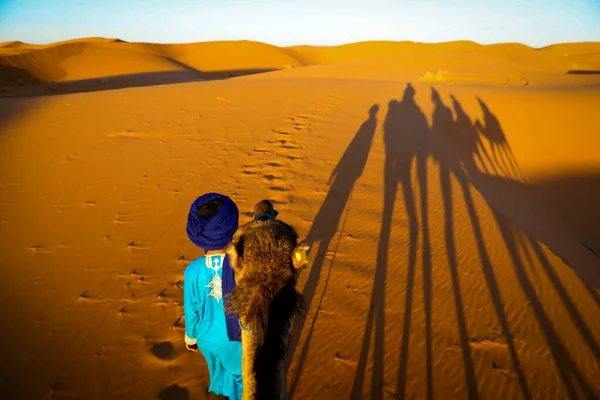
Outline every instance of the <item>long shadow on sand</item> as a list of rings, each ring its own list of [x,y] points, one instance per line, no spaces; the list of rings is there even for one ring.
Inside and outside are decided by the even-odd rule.
[[[417,257],[418,233],[418,223],[416,198],[411,180],[411,166],[415,163],[421,202],[422,220],[427,220],[427,198],[425,194],[427,188],[426,161],[428,155],[428,148],[423,141],[428,139],[427,133],[429,129],[427,119],[414,101],[415,89],[409,84],[406,88],[401,101],[391,100],[388,105],[388,111],[384,124],[385,163],[384,168],[384,200],[382,222],[378,246],[376,269],[372,292],[371,303],[367,319],[360,356],[351,394],[353,398],[362,398],[363,380],[373,331],[374,341],[371,392],[370,398],[377,399],[382,398],[383,375],[384,371],[383,359],[385,354],[384,346],[385,314],[385,288],[393,213],[398,187],[401,187],[408,216],[409,234],[409,258],[407,270],[406,302],[404,312],[404,329],[410,329],[413,287]],[[427,227],[422,232],[425,239],[423,250],[423,289],[430,299],[431,281],[430,250]],[[431,337],[430,312],[426,311],[426,330],[427,344]],[[427,376],[431,378],[431,349],[427,348]],[[404,335],[401,346],[404,354],[408,354],[408,335]],[[406,369],[408,359],[404,356],[400,362],[400,370]],[[431,305],[427,304],[426,309],[431,311]]]
[[[470,190],[470,183],[465,168],[476,168],[476,158],[483,163],[479,150],[481,144],[477,138],[477,133],[471,124],[470,119],[456,98],[452,97],[456,120],[454,120],[452,110],[444,104],[438,92],[432,88],[431,98],[434,105],[432,131],[436,139],[437,160],[440,166],[440,182],[444,205],[445,242],[447,249],[448,265],[452,282],[457,320],[459,325],[460,339],[467,386],[470,400],[478,398],[476,380],[471,351],[470,338],[467,331],[459,277],[456,243],[454,236],[453,201],[460,196],[452,193],[451,176],[455,177],[459,184],[462,196],[467,209],[477,246],[481,267],[497,317],[508,344],[509,351],[514,362],[514,368],[525,399],[530,399],[531,397],[517,354],[512,335],[491,261],[487,251],[479,219]],[[485,158],[491,163],[493,171],[499,171],[503,166],[494,163],[490,157]],[[494,145],[503,149],[507,148],[499,139],[495,138]],[[448,149],[447,145],[456,147]],[[497,134],[501,138],[505,135]]]
[[[331,186],[306,238],[308,244],[319,242],[318,249],[312,250],[316,255],[303,291],[307,309],[310,309],[317,287],[328,249],[337,231],[345,210],[347,215],[350,209],[351,194],[357,181],[362,174],[365,167],[377,125],[377,115],[380,107],[376,104],[369,109],[369,117],[360,127],[330,176],[329,182]],[[302,369],[306,359],[314,328],[320,308],[320,303],[315,316],[314,316],[300,354],[298,366],[293,376],[290,391],[291,397],[295,393]],[[296,349],[303,328],[306,322],[305,317],[298,317],[293,328],[289,347],[290,361]],[[330,274],[335,258],[336,247],[329,268],[321,298],[321,302],[327,287]]]
[[[203,72],[189,69],[184,71],[174,71],[139,73],[63,82],[49,83],[41,82],[29,75],[27,79],[21,78],[23,83],[30,83],[9,90],[4,93],[0,92],[0,98],[12,98],[17,97],[21,98],[60,95],[87,92],[113,90],[127,88],[152,86],[226,79],[260,73],[270,72],[274,69],[256,69]],[[27,73],[20,74],[13,71],[16,77]]]
[[[532,399],[541,395],[539,386],[533,389],[524,369],[509,316],[515,313],[514,305],[508,310],[496,274],[508,265],[495,265],[484,237],[482,221],[476,207],[473,188],[479,193],[491,211],[492,221],[497,227],[519,286],[535,319],[558,375],[569,398],[599,398],[600,389],[581,368],[562,341],[545,305],[535,288],[535,276],[528,272],[533,265],[539,265],[551,287],[595,361],[600,364],[600,348],[597,335],[589,326],[539,243],[544,244],[565,260],[581,279],[580,284],[599,305],[597,292],[600,270],[592,268],[598,256],[579,242],[560,244],[558,238],[539,230],[548,225],[543,214],[531,217],[532,204],[542,204],[531,199],[530,193],[538,188],[520,181],[522,176],[499,121],[484,101],[478,98],[484,121],[473,121],[455,97],[451,95],[452,107],[445,105],[439,93],[432,87],[431,98],[434,108],[431,127],[414,99],[415,89],[408,83],[401,101],[390,100],[384,126],[385,155],[383,213],[371,300],[350,398],[363,398],[365,371],[371,371],[370,399],[382,399],[384,390],[385,320],[385,286],[388,269],[388,249],[394,245],[391,236],[392,217],[399,184],[408,218],[409,244],[406,270],[406,287],[395,397],[402,400],[406,394],[410,341],[425,343],[424,367],[425,397],[430,400],[436,397],[433,367],[438,356],[433,350],[432,325],[433,284],[432,249],[429,226],[428,181],[434,171],[427,171],[427,159],[431,157],[438,167],[440,190],[443,202],[444,240],[458,331],[466,392],[469,399],[481,398],[473,344],[479,340],[469,335],[459,264],[453,210],[458,203],[464,205],[478,255],[478,265],[511,360],[510,368],[523,398]],[[321,239],[313,267],[304,290],[309,306],[314,296],[326,253],[336,232],[344,210],[349,213],[349,203],[356,181],[364,169],[373,134],[363,132],[365,124],[375,129],[375,120],[364,124],[334,171],[334,181],[308,235],[309,242]],[[412,329],[415,277],[421,254],[424,331]],[[317,309],[302,348],[297,369],[292,377],[291,394],[295,392],[308,352],[319,310]],[[304,321],[294,327],[291,355],[295,352]],[[327,288],[328,274],[321,298]],[[368,363],[368,354],[372,354],[372,362]]]
[[[28,84],[38,84],[40,83],[29,71],[18,68],[13,67],[0,64],[0,89],[4,88],[7,85],[15,85],[21,87]]]
[[[4,99],[2,95],[7,95],[1,91],[5,82],[11,82],[15,83],[20,82],[21,86],[27,83],[37,82],[36,78],[32,76],[29,72],[16,68],[0,65],[0,134],[4,134],[2,131],[3,126],[13,119],[22,114],[27,112],[28,106],[26,99]]]
[[[176,384],[173,384],[159,393],[157,397],[160,400],[189,400],[189,392],[187,388],[180,386]]]

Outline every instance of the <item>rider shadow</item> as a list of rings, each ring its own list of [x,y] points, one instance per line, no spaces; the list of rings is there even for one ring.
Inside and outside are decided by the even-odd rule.
[[[427,221],[427,158],[430,154],[429,129],[426,117],[415,101],[415,89],[409,82],[405,89],[401,101],[391,100],[388,105],[388,112],[385,119],[383,136],[385,149],[384,180],[384,201],[381,228],[379,237],[376,268],[371,300],[371,304],[367,318],[361,351],[351,393],[351,398],[361,398],[363,394],[364,378],[371,339],[373,335],[373,356],[371,374],[371,399],[381,399],[383,394],[382,388],[384,384],[385,326],[385,285],[388,268],[388,255],[393,215],[397,193],[400,185],[408,218],[409,238],[409,250],[404,318],[404,330],[401,349],[400,371],[406,371],[407,367],[414,280],[416,271],[419,228],[419,220],[417,210],[417,195],[413,189],[412,178],[413,165],[415,166],[420,196],[421,221]],[[423,261],[423,288],[425,296],[427,359],[427,377],[432,378],[431,327],[431,254],[428,225],[424,223],[421,229],[423,239],[422,257]],[[398,384],[402,393],[405,379],[400,379]]]
[[[306,243],[310,245],[319,241],[318,247],[310,250],[317,252],[310,270],[309,275],[303,289],[303,294],[306,304],[306,310],[310,309],[319,282],[327,251],[337,231],[345,209],[347,217],[349,211],[352,192],[365,167],[377,126],[377,115],[380,107],[376,104],[369,109],[369,118],[363,122],[330,176],[329,182],[331,186],[315,218],[306,238]],[[290,386],[290,397],[294,394],[299,382],[301,372],[306,359],[315,324],[318,318],[321,304],[319,304],[300,354],[298,364],[292,378],[292,382]],[[293,325],[288,352],[288,366],[293,357],[306,321],[306,317],[298,317]],[[337,244],[324,284],[323,295],[326,291],[337,248]],[[325,296],[321,295],[320,303]]]

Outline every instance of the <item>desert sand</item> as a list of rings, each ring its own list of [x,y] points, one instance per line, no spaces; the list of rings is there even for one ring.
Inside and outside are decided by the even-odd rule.
[[[46,45],[0,43],[0,225],[1,399],[208,399],[208,371],[201,354],[185,352],[182,292],[183,268],[203,253],[186,238],[185,225],[190,203],[203,192],[218,191],[232,196],[243,214],[240,223],[248,221],[255,201],[271,198],[283,218],[313,242],[311,269],[302,271],[299,286],[310,305],[306,317],[295,324],[288,386],[293,399],[537,399],[600,398],[600,43],[559,44],[539,49],[517,44],[370,42],[331,47],[277,47],[252,41],[166,45],[88,38]]]

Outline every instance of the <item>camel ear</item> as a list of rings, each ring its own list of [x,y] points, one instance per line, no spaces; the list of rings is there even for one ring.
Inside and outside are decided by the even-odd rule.
[[[295,247],[292,256],[292,261],[293,265],[296,270],[306,267],[310,265],[307,258],[307,254],[310,248],[311,247],[302,242]]]

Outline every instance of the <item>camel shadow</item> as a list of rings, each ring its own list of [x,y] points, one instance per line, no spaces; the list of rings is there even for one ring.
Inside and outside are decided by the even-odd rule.
[[[552,323],[542,300],[534,289],[535,285],[527,273],[527,265],[539,264],[561,300],[574,325],[591,351],[596,361],[600,361],[600,350],[597,340],[540,246],[540,237],[533,238],[519,216],[510,214],[511,210],[500,201],[503,197],[496,193],[489,193],[482,181],[491,177],[482,167],[484,156],[492,165],[493,170],[505,176],[494,178],[512,182],[520,187],[528,185],[519,182],[519,178],[523,177],[498,120],[482,100],[477,98],[484,117],[484,124],[477,121],[473,125],[475,129],[467,122],[471,120],[455,97],[451,97],[456,120],[452,121],[450,109],[444,105],[438,92],[432,88],[432,100],[434,104],[432,131],[437,143],[434,147],[439,154],[433,156],[439,162],[441,191],[444,201],[445,241],[459,327],[466,382],[469,398],[474,399],[479,397],[476,377],[473,369],[470,339],[467,334],[457,268],[456,242],[453,237],[452,202],[461,199],[460,195],[453,195],[449,179],[452,175],[458,182],[476,244],[481,270],[512,359],[512,363],[523,397],[527,399],[534,398],[521,364],[494,267],[483,232],[483,225],[478,214],[470,187],[479,191],[492,212],[495,222],[501,233],[504,245],[511,259],[514,273],[524,294],[532,308],[569,397],[576,398],[581,394],[586,398],[593,398],[594,390],[565,347]],[[485,150],[484,141],[492,148],[492,157],[482,155]],[[403,392],[397,391],[399,397],[403,397]],[[583,282],[584,287],[592,289]],[[545,226],[537,220],[539,226]]]
[[[451,96],[451,106],[446,105],[437,89],[431,88],[433,111],[430,126],[425,115],[415,101],[415,88],[408,83],[401,100],[390,100],[383,127],[385,159],[384,163],[383,210],[378,242],[376,267],[370,302],[350,394],[351,399],[365,397],[365,374],[370,370],[371,377],[369,398],[381,399],[388,390],[384,381],[386,330],[386,281],[389,270],[388,250],[395,245],[390,231],[398,192],[408,219],[408,264],[400,267],[406,276],[395,398],[402,399],[413,394],[407,394],[410,346],[411,341],[424,342],[424,397],[431,400],[437,396],[434,366],[440,355],[433,350],[433,305],[435,272],[431,256],[440,244],[432,242],[430,207],[429,198],[438,192],[441,198],[445,260],[453,301],[464,380],[463,387],[469,399],[481,398],[483,389],[476,368],[475,338],[469,332],[466,309],[474,305],[465,304],[466,292],[461,283],[464,273],[459,264],[460,238],[456,236],[455,207],[466,210],[465,221],[474,239],[477,258],[473,266],[482,279],[511,360],[510,373],[515,376],[515,388],[526,399],[538,398],[542,393],[540,387],[532,387],[532,376],[526,373],[521,347],[510,318],[516,309],[508,305],[498,274],[507,274],[507,265],[499,265],[495,254],[490,252],[491,246],[503,248],[512,266],[511,270],[540,331],[566,395],[571,398],[595,398],[599,390],[564,344],[544,302],[535,289],[537,283],[528,272],[532,265],[538,265],[547,280],[594,360],[600,363],[600,347],[597,336],[576,302],[571,299],[572,289],[562,282],[543,246],[563,258],[580,279],[579,283],[599,305],[599,297],[594,288],[598,288],[599,271],[591,267],[597,256],[583,245],[567,247],[540,228],[556,222],[541,211],[532,213],[527,201],[541,209],[544,202],[530,196],[538,188],[522,181],[523,177],[498,119],[482,99],[477,98],[483,122],[471,118],[456,97]],[[314,297],[327,251],[338,229],[344,210],[348,213],[350,200],[356,181],[364,169],[372,137],[361,148],[357,134],[334,171],[335,178],[309,233],[311,240],[320,239],[314,265],[305,287],[308,305]],[[292,381],[292,395],[296,389],[307,356],[319,310],[318,308],[307,333]],[[415,285],[419,262],[423,303],[423,331],[414,328]],[[492,222],[500,233],[500,243],[487,243],[483,228]],[[293,356],[303,328],[302,322],[294,327],[295,344],[290,349]],[[482,200],[490,212],[484,222],[479,205]],[[327,289],[329,274],[327,274],[321,299]],[[351,157],[360,161],[355,164],[347,161]],[[440,187],[431,190],[437,181]]]

